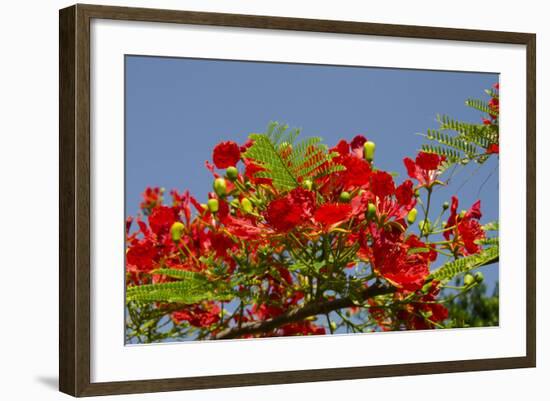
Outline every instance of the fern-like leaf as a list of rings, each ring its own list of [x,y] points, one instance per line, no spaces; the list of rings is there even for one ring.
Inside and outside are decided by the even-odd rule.
[[[430,277],[441,282],[446,282],[458,275],[488,264],[496,262],[499,256],[499,250],[498,246],[493,246],[482,251],[478,254],[465,257],[446,263],[442,266],[431,273]]]
[[[293,129],[288,132],[288,126],[272,122],[264,134],[251,134],[250,138],[253,142],[252,146],[248,148],[244,155],[245,157],[253,160],[265,169],[255,174],[258,177],[271,179],[275,188],[281,191],[288,191],[297,187],[305,178],[318,178],[336,171],[341,171],[344,167],[329,163],[335,154],[329,153],[326,146],[320,144],[322,138],[316,137],[311,137],[297,143],[296,140],[299,134],[299,130]]]

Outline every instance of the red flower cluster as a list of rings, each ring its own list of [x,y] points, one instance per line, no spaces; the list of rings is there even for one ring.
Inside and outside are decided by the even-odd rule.
[[[485,236],[479,222],[481,215],[478,202],[467,212],[457,215],[458,199],[454,196],[442,245],[429,243],[427,233],[421,233],[421,238],[411,232],[416,214],[417,197],[413,182],[408,179],[396,184],[391,174],[373,166],[374,144],[359,134],[350,142],[342,140],[331,150],[311,149],[311,156],[327,158],[322,167],[305,177],[298,177],[295,188],[284,191],[274,185],[273,180],[257,173],[270,173],[262,161],[247,157],[247,150],[255,144],[248,142],[241,146],[228,140],[215,146],[212,156],[213,164],[206,162],[215,179],[214,190],[202,205],[188,193],[171,192],[172,205],[164,205],[161,189],[147,188],[141,205],[147,221],[137,216],[137,231],[131,232],[132,219],[128,219],[126,260],[129,286],[177,280],[154,272],[158,269],[169,268],[200,273],[212,283],[222,283],[234,291],[234,300],[228,303],[234,310],[226,318],[219,302],[208,300],[182,306],[170,314],[175,324],[185,324],[214,333],[224,328],[273,319],[310,302],[334,299],[345,295],[352,288],[349,269],[356,268],[354,276],[369,266],[372,275],[360,284],[359,288],[369,287],[372,278],[392,289],[400,307],[382,309],[380,303],[388,300],[364,299],[372,305],[371,313],[383,328],[399,324],[407,328],[428,328],[447,317],[445,307],[433,302],[439,290],[435,282],[426,293],[425,288],[432,264],[442,249],[450,250],[456,257],[477,253],[482,249],[477,241]],[[431,191],[438,182],[439,170],[445,158],[421,151],[414,159],[403,159],[408,175],[418,182],[417,190],[424,188]],[[246,335],[291,335],[324,334],[327,330],[313,319],[286,322],[266,332]],[[292,147],[280,148],[280,154],[290,171],[300,171],[291,164]],[[405,307],[398,302],[406,297],[413,300]],[[160,308],[173,305],[158,302]],[[217,170],[236,167],[230,171]]]

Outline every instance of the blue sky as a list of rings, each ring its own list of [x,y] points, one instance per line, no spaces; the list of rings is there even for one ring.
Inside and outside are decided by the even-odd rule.
[[[210,160],[212,148],[223,139],[243,143],[251,132],[263,132],[270,121],[284,122],[293,127],[301,127],[303,136],[321,136],[330,147],[343,138],[350,140],[359,133],[376,142],[376,164],[380,168],[399,173],[398,183],[407,177],[402,161],[405,156],[413,157],[426,139],[416,134],[437,127],[436,114],[447,114],[461,120],[480,122],[481,114],[466,107],[464,101],[470,97],[484,98],[483,90],[498,81],[498,74],[353,67],[132,56],[126,56],[126,215],[137,214],[142,191],[148,186],[159,186],[168,189],[188,190],[203,202],[212,185],[212,175],[204,166],[205,160]],[[478,166],[469,166],[456,174],[448,187],[435,192],[433,210],[439,211],[437,206],[456,193],[461,201],[458,209],[467,209],[476,199],[481,199],[483,218],[486,222],[498,219],[498,163],[495,157],[476,171]],[[498,278],[497,264],[484,270],[489,286]]]

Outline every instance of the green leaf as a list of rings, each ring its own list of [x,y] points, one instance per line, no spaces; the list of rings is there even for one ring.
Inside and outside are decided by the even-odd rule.
[[[499,249],[497,245],[486,249],[475,255],[468,256],[446,263],[431,273],[429,277],[444,282],[451,280],[454,277],[458,275],[472,270],[482,266],[496,262],[499,256]]]
[[[233,299],[233,291],[227,283],[219,281],[210,281],[204,276],[197,273],[173,269],[158,269],[153,273],[162,274],[182,280],[180,281],[132,286],[128,287],[126,291],[126,296],[127,302],[134,301],[143,303],[154,302],[162,302],[192,304],[203,301],[214,300],[220,301]]]
[[[244,154],[245,157],[253,160],[264,168],[264,171],[256,173],[257,177],[271,179],[275,188],[281,191],[289,191],[299,186],[304,179],[316,179],[334,172],[343,170],[345,167],[328,163],[336,154],[330,153],[325,145],[320,144],[322,138],[316,137],[310,137],[300,142],[295,142],[300,132],[296,129],[288,130],[288,126],[273,122],[269,124],[266,134],[250,134],[253,143]]]

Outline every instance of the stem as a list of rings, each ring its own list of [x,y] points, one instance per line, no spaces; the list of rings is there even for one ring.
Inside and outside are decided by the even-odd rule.
[[[356,302],[352,299],[348,297],[333,300],[308,303],[301,307],[295,308],[275,317],[261,321],[245,323],[239,328],[235,327],[228,328],[218,333],[214,339],[226,339],[237,338],[243,335],[250,334],[265,333],[277,328],[285,324],[303,320],[308,317],[320,314],[327,314],[333,311],[354,306],[356,306]],[[385,294],[392,293],[396,290],[391,287],[371,287],[364,290],[362,294],[363,298],[369,298]]]

